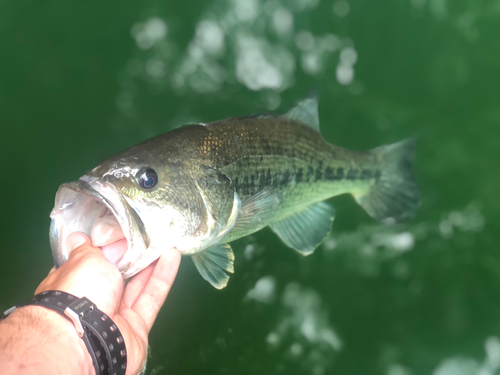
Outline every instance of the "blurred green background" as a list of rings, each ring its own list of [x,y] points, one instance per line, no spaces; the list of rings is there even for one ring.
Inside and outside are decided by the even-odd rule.
[[[337,214],[332,234],[313,255],[305,258],[285,247],[269,229],[235,242],[236,271],[227,288],[218,292],[200,277],[190,259],[185,258],[172,291],[151,333],[151,355],[147,374],[216,374],[483,375],[500,374],[500,197],[500,0],[459,0],[222,0],[71,2],[48,0],[28,3],[8,0],[0,1],[0,138],[1,172],[0,310],[29,298],[52,265],[48,239],[49,215],[58,185],[77,178],[105,158],[143,140],[186,123],[213,120],[273,110],[283,111],[312,92],[319,93],[321,130],[328,141],[349,148],[363,150],[412,136],[419,137],[415,171],[423,194],[423,205],[414,221],[400,226],[382,226],[367,216],[349,196],[332,198]]]

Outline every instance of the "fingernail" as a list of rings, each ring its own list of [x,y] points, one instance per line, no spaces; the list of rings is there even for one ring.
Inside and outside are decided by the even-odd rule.
[[[76,232],[69,235],[66,241],[66,244],[69,252],[83,245],[87,242],[87,238],[88,238],[85,234],[78,232]]]

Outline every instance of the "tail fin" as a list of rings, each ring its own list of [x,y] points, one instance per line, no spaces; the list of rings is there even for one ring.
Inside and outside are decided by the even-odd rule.
[[[369,151],[376,154],[380,164],[380,175],[377,181],[369,191],[363,196],[357,197],[358,203],[373,217],[379,220],[387,219],[391,218],[397,222],[405,221],[413,217],[420,203],[420,193],[413,174],[413,160],[416,140],[413,137],[396,143],[379,147]]]

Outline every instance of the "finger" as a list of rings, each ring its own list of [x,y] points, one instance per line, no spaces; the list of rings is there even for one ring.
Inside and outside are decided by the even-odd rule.
[[[74,232],[67,237],[66,241],[66,245],[69,251],[69,260],[74,261],[77,259],[77,255],[86,251],[90,248],[91,244],[91,240],[88,236],[81,232]],[[58,269],[54,266],[49,272],[47,276],[37,288],[35,292],[35,295],[46,289],[47,287],[51,285],[54,280],[57,279],[57,275],[53,275]],[[64,272],[68,265],[63,265],[62,269],[59,267],[59,273]]]
[[[124,283],[119,271],[116,266],[107,260],[99,249],[92,246],[90,238],[82,233],[74,233],[67,237],[67,246],[70,251],[70,257],[62,266],[55,271],[49,274],[36,290],[36,293],[51,289],[64,291],[79,297],[86,296],[103,311],[109,315],[114,313],[117,309],[122,297]]]
[[[81,232],[74,232],[69,235],[66,240],[66,245],[70,253],[77,248],[78,248],[85,244],[86,245],[90,245],[91,247],[91,239],[85,234]]]
[[[142,292],[147,284],[156,266],[157,262],[156,260],[146,268],[133,277],[133,279],[129,281],[126,287],[123,298],[123,302],[127,308],[131,308],[136,301],[139,296]]]
[[[145,322],[149,332],[160,309],[163,304],[175,278],[180,263],[181,255],[177,249],[170,249],[160,257],[156,266],[150,278],[139,296],[133,305],[132,308],[138,315],[142,317]]]
[[[47,281],[46,280],[45,278],[38,286],[35,291],[34,294],[35,295],[36,295],[45,290]]]
[[[69,253],[69,259],[78,258],[81,254],[86,253],[92,253],[104,257],[100,248],[94,247],[91,240],[89,236],[81,232],[74,232],[69,235],[66,241],[67,246]]]

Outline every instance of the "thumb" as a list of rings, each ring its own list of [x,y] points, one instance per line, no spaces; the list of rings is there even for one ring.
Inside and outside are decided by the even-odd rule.
[[[74,232],[67,237],[66,243],[69,253],[69,258],[74,258],[77,254],[84,253],[89,253],[89,252],[98,254],[102,256],[102,253],[100,249],[93,246],[92,241],[89,236],[84,233],[80,232]]]
[[[72,233],[67,237],[66,244],[67,247],[69,252],[71,252],[75,249],[83,245],[87,245],[91,246],[91,239],[85,234],[81,232],[76,232]]]
[[[79,253],[83,253],[90,250],[91,251],[93,250],[92,243],[91,239],[85,234],[81,232],[74,232],[69,235],[66,240],[66,244],[68,249],[69,254],[69,258],[62,266],[57,269],[55,267],[50,271],[48,276],[42,282],[38,287],[35,292],[35,295],[45,290],[54,289],[58,290],[61,288],[57,283],[61,276],[61,268],[68,268],[68,263],[74,263],[78,258],[75,256]],[[100,249],[94,249],[98,251]]]

